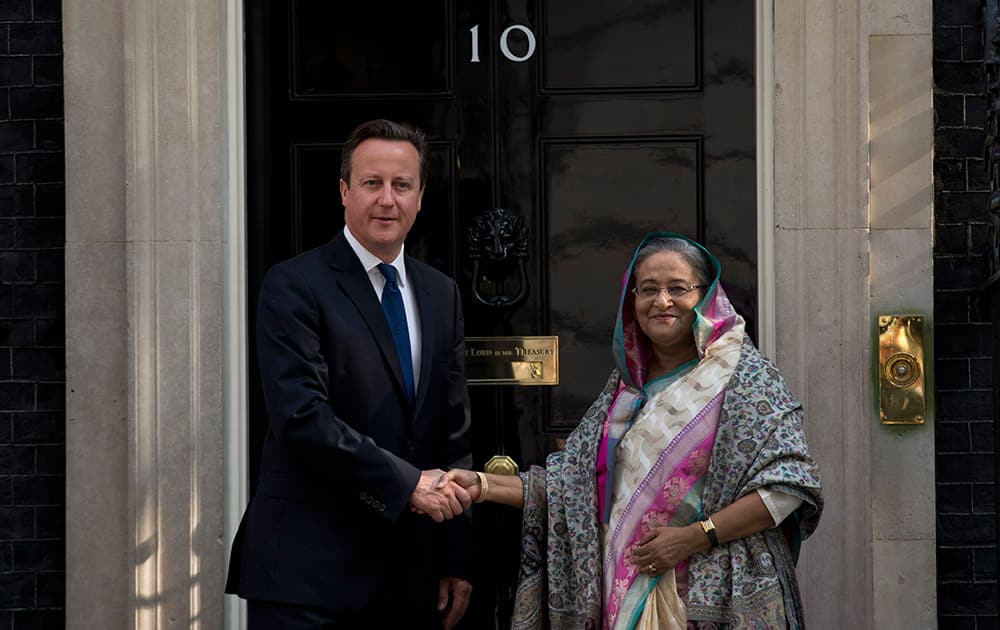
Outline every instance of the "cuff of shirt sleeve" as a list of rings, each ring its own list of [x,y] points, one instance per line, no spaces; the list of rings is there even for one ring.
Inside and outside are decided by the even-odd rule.
[[[772,526],[777,526],[800,506],[802,502],[801,498],[776,490],[771,490],[765,487],[756,489],[759,495],[769,512],[774,522]]]

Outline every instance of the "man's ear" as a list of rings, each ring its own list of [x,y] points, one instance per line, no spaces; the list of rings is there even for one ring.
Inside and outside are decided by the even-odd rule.
[[[342,177],[339,181],[340,192],[342,200],[342,204],[346,206],[346,198],[349,188],[349,184]]]

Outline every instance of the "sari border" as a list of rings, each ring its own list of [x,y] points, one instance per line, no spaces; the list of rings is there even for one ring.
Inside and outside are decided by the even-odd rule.
[[[671,470],[671,476],[690,451],[679,453],[673,452],[679,444],[683,440],[696,430],[704,428],[703,420],[720,406],[727,389],[723,389],[715,395],[675,437],[661,454],[650,470],[633,492],[615,527],[611,540],[609,555],[617,543],[624,523],[632,512],[639,495],[648,487],[652,480],[667,463],[668,459],[673,455],[678,459]],[[709,435],[705,434],[699,441],[703,440]]]
[[[607,625],[612,628],[616,625],[622,610],[613,603],[616,591],[624,588],[624,592],[630,591],[637,576],[634,570],[626,566],[624,575],[619,578],[619,568],[628,564],[624,557],[628,547],[637,537],[645,515],[652,509],[655,502],[647,502],[646,491],[655,483],[659,486],[665,486],[667,481],[678,476],[679,471],[690,458],[694,452],[707,442],[714,442],[722,402],[726,392],[725,387],[707,402],[670,442],[631,494],[610,538],[603,563],[605,598],[610,598],[605,613]],[[641,499],[650,505],[641,513],[634,508]],[[667,515],[672,519],[679,504]]]

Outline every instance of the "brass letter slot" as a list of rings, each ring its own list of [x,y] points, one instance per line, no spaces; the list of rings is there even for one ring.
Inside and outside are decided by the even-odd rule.
[[[878,319],[879,340],[878,393],[880,419],[883,424],[924,424],[926,416],[924,354],[923,346],[924,334],[923,330],[924,318],[918,315],[881,315]]]

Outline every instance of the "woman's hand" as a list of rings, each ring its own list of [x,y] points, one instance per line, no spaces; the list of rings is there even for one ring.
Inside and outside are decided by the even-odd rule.
[[[456,483],[439,483],[445,472],[439,469],[422,471],[416,487],[410,499],[411,510],[416,513],[429,515],[434,521],[439,522],[455,517],[469,508],[474,499],[466,490]]]
[[[473,502],[480,496],[481,488],[479,477],[475,472],[462,469],[451,469],[440,477],[436,485],[437,488],[442,488],[447,486],[449,482],[453,482],[466,490],[469,494]]]
[[[656,527],[640,539],[632,551],[632,559],[641,572],[651,575],[658,575],[694,554],[711,549],[711,542],[699,522],[683,527]],[[775,524],[758,492],[751,491],[723,509],[711,515],[718,542],[722,544],[757,533]]]
[[[523,486],[520,477],[516,475],[500,475],[488,473],[483,473],[487,481],[485,494],[478,473],[462,469],[452,469],[439,478],[438,485],[443,486],[452,483],[464,489],[474,502],[481,498],[486,501],[518,508],[523,508]]]
[[[655,528],[641,538],[632,551],[632,559],[641,572],[651,575],[659,575],[698,552],[710,549],[710,541],[698,523],[682,527],[663,527]]]

